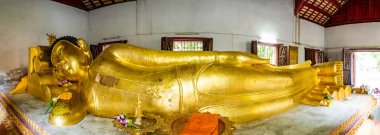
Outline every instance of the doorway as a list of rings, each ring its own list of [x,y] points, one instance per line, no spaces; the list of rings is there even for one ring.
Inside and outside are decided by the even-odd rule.
[[[353,54],[353,66],[354,64],[353,71],[353,79],[354,87],[358,88],[362,85],[367,85],[371,90],[376,88],[380,88],[380,50],[375,50],[377,51],[355,51]]]

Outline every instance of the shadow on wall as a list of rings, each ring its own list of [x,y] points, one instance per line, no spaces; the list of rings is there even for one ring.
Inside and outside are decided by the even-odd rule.
[[[339,48],[340,49],[326,49],[326,56],[329,62],[330,61],[342,61],[343,59],[343,49]]]
[[[249,40],[246,44],[246,50],[248,51],[252,51],[251,50],[252,46],[251,48],[252,44]],[[249,52],[251,53],[253,52]]]

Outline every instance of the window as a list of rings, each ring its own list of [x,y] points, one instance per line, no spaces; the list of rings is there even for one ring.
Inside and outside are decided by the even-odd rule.
[[[281,44],[276,44],[261,42],[256,41],[252,41],[251,48],[251,52],[261,58],[268,59],[270,59],[270,64],[283,66],[286,65],[287,65],[287,56],[286,47]],[[278,56],[280,55],[281,57]]]
[[[173,41],[173,51],[203,51],[203,42],[201,41]]]
[[[270,59],[270,63],[274,65],[277,65],[277,47],[275,46],[260,44],[258,44],[257,47],[257,56],[261,58]]]
[[[176,51],[212,51],[213,45],[212,47],[213,40],[212,38],[194,37],[162,37],[161,42],[161,50]]]
[[[323,63],[324,61],[324,51],[319,50],[317,49],[305,48],[305,60],[311,60],[313,66],[314,65],[318,63]]]

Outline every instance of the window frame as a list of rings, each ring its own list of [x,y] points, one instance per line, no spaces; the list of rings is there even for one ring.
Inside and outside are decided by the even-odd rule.
[[[161,40],[161,50],[173,51],[173,41],[202,41],[203,43],[203,51],[213,51],[213,38],[201,37],[162,37]]]
[[[305,61],[307,60],[311,60],[313,66],[314,65],[319,63],[323,63],[325,61],[324,54],[324,50],[309,48],[304,48],[305,52]]]
[[[350,77],[351,85],[353,86],[357,86],[356,77],[356,69],[357,71],[356,65],[355,52],[380,52],[380,48],[353,48],[349,49],[351,51],[352,55],[349,57],[351,57],[351,61],[352,61],[350,66],[351,70],[350,68],[351,75],[348,77]]]
[[[280,47],[284,46],[284,44],[276,43],[271,43],[263,42],[255,40],[251,42],[251,53],[257,55],[258,55],[258,53],[257,46],[260,45],[272,46],[275,47],[275,64],[278,65],[279,65],[279,57]]]

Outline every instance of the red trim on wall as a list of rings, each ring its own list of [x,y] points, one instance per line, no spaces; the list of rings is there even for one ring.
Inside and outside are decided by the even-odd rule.
[[[167,39],[175,41],[205,41],[210,39],[211,38],[199,37],[167,37]]]
[[[258,41],[258,44],[265,45],[274,46],[279,47],[277,46],[281,46],[284,44],[272,43],[262,42]]]
[[[366,23],[375,22],[380,22],[380,18],[376,19],[362,20],[350,21],[344,22],[340,22],[332,24],[326,24],[325,28],[326,27],[332,27],[341,25],[352,24]]]
[[[349,49],[355,52],[379,52],[380,50],[380,48],[351,48],[353,49]]]
[[[162,37],[161,40],[161,50],[173,51],[173,41],[202,41],[203,43],[203,51],[213,51],[213,38],[201,37]]]

